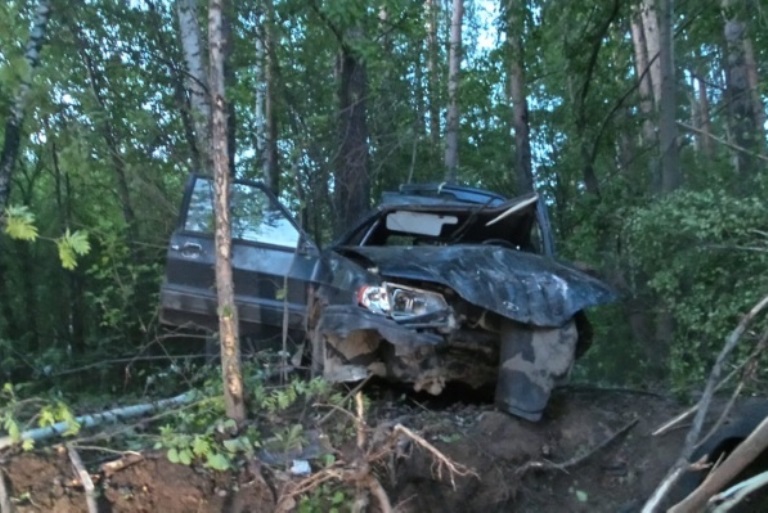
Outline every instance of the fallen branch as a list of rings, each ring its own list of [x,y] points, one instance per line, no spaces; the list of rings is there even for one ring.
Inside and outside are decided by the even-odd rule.
[[[735,348],[751,322],[768,304],[768,296],[765,296],[743,317],[737,326],[728,336],[712,368],[704,390],[697,406],[697,411],[692,425],[686,437],[684,445],[680,455],[667,474],[643,507],[642,513],[654,513],[685,470],[689,465],[689,460],[698,441],[716,386],[719,381],[725,361]]]
[[[174,397],[161,400],[155,402],[117,408],[100,413],[82,415],[75,418],[74,422],[82,427],[87,428],[98,426],[102,424],[119,422],[123,419],[142,415],[171,407],[191,403],[197,396],[196,391],[189,391]],[[21,433],[19,439],[15,439],[10,436],[0,437],[0,450],[26,440],[38,441],[61,435],[72,427],[71,422],[59,422],[50,426],[27,430]]]
[[[725,491],[712,497],[707,503],[712,507],[712,513],[725,513],[731,510],[750,494],[763,487],[768,486],[768,472],[763,472],[737,484]]]
[[[567,471],[567,469],[577,466],[595,454],[601,451],[632,428],[638,423],[639,419],[635,418],[596,446],[584,454],[570,458],[570,459],[560,463],[553,462],[546,460],[529,461],[518,468],[515,472],[516,477],[520,479],[530,470],[534,469]]]
[[[77,475],[84,488],[86,499],[87,508],[89,513],[98,513],[98,507],[94,491],[95,491],[95,486],[77,451],[71,445],[67,445],[67,449],[70,460]]]
[[[720,466],[711,471],[701,485],[682,501],[668,510],[669,513],[689,513],[702,511],[710,497],[732,480],[749,464],[768,447],[768,416],[743,442],[739,444]]]
[[[143,461],[144,457],[140,453],[134,452],[128,452],[124,456],[117,460],[110,461],[102,464],[100,468],[105,477],[109,478],[114,474],[122,470],[139,462]]]
[[[747,358],[738,365],[724,378],[719,382],[715,388],[715,394],[738,373],[744,371],[745,375],[752,371],[747,367],[754,367],[758,359],[768,346],[768,329],[763,335],[753,351]],[[699,404],[697,403],[674,418],[656,429],[651,436],[658,436],[667,432],[678,423],[684,420],[697,411]],[[719,420],[706,436],[699,441],[698,445],[701,445],[715,430],[722,422],[727,415],[733,402],[738,394],[734,393],[729,403],[724,410]],[[743,388],[744,374],[736,390]]]

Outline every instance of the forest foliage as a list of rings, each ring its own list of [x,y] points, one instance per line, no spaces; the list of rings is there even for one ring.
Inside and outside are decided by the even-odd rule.
[[[588,378],[609,381],[671,382],[682,389],[701,378],[726,330],[768,287],[768,253],[766,105],[768,84],[768,10],[759,0],[601,0],[592,3],[555,0],[381,0],[261,0],[253,2],[224,2],[226,43],[224,75],[229,118],[231,167],[236,177],[262,179],[275,191],[310,234],[324,245],[383,192],[405,182],[440,181],[455,174],[457,181],[513,195],[532,185],[548,202],[561,256],[587,263],[622,293],[620,303],[593,316],[598,336],[580,372]],[[187,174],[210,168],[198,110],[199,90],[184,42],[185,25],[206,33],[207,2],[10,0],[0,3],[0,113],[3,153],[0,165],[3,234],[0,238],[0,379],[17,382],[43,377],[65,377],[76,384],[113,385],[121,379],[108,364],[86,374],[70,371],[88,364],[160,351],[199,352],[199,346],[159,327],[155,311],[168,237],[173,228]]]

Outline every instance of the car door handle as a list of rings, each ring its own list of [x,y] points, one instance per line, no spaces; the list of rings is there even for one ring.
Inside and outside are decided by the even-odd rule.
[[[193,258],[199,257],[202,253],[202,245],[195,243],[187,242],[180,247],[177,245],[172,246],[172,249],[176,250],[181,252],[182,256]]]

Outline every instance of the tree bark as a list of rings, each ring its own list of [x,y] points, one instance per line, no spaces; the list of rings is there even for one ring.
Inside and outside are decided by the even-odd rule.
[[[3,146],[0,155],[0,211],[7,205],[9,200],[12,174],[14,166],[19,150],[25,110],[33,76],[39,66],[40,53],[45,40],[47,26],[51,12],[51,0],[40,0],[37,7],[33,24],[25,50],[24,60],[28,71],[23,76],[20,84],[12,103],[10,113],[5,126]]]
[[[700,147],[702,154],[706,159],[711,159],[714,155],[712,140],[709,134],[711,133],[711,123],[710,106],[706,84],[701,74],[697,74],[695,81],[697,85],[697,121],[696,126],[702,131]]]
[[[187,71],[186,82],[190,97],[195,129],[195,138],[197,145],[197,149],[205,168],[198,171],[211,174],[211,97],[208,90],[208,79],[204,57],[203,43],[198,20],[197,0],[177,0],[176,7],[180,30],[182,47]]]
[[[257,166],[265,184],[275,195],[279,194],[279,155],[277,145],[278,122],[275,102],[276,56],[274,48],[275,42],[275,37],[273,29],[274,17],[274,6],[272,0],[265,0],[264,5],[265,11],[263,15],[258,14],[256,44],[257,66],[256,103],[256,134]]]
[[[458,95],[460,76],[460,69],[462,50],[462,42],[463,0],[453,0],[451,23],[449,58],[448,97],[448,108],[446,122],[446,139],[444,164],[446,169],[445,180],[450,183],[456,183],[459,159],[458,149],[460,109],[458,99]]]
[[[359,219],[369,209],[370,190],[368,132],[366,100],[367,90],[367,74],[365,64],[357,53],[347,44],[343,44],[338,60],[339,87],[338,94],[339,108],[338,121],[339,151],[335,168],[334,195],[334,204],[337,216],[336,233],[340,233]],[[357,37],[356,28],[349,37],[353,40]]]
[[[651,86],[654,100],[657,109],[659,108],[661,96],[661,91],[662,73],[660,56],[661,44],[660,38],[658,12],[656,4],[656,0],[643,0],[641,15],[646,46],[646,53],[650,68],[649,69]]]
[[[752,99],[749,89],[749,82],[744,43],[745,37],[745,23],[737,16],[736,11],[732,6],[733,0],[723,0],[722,5],[723,12],[726,19],[724,29],[727,57],[726,82],[726,98],[728,103],[729,125],[733,140],[736,145],[752,151],[756,148],[756,130]],[[744,191],[749,189],[751,181],[751,174],[754,170],[754,160],[748,152],[737,152],[733,156],[736,174],[737,189]]]
[[[633,13],[631,21],[631,33],[632,37],[635,61],[635,67],[637,78],[639,82],[638,91],[640,98],[640,110],[643,116],[642,125],[642,134],[643,144],[650,146],[654,144],[656,137],[653,121],[653,97],[646,40],[644,30],[640,13]]]
[[[754,115],[755,133],[756,140],[759,141],[757,149],[760,153],[764,153],[766,148],[765,139],[765,129],[766,117],[764,105],[761,97],[758,70],[755,54],[751,39],[747,36],[744,37],[744,56],[748,82]]]
[[[674,52],[672,32],[673,26],[673,7],[672,0],[661,0],[661,15],[659,19],[659,31],[661,79],[659,110],[659,136],[661,156],[661,194],[667,194],[678,188],[682,184],[682,179],[679,162],[678,135],[676,120],[676,88],[674,62]]]
[[[238,315],[234,299],[234,289],[231,256],[230,195],[232,178],[229,167],[227,109],[225,97],[224,64],[223,15],[222,0],[210,0],[208,21],[210,76],[210,104],[213,108],[212,115],[212,156],[214,177],[215,211],[215,232],[216,260],[215,269],[219,322],[219,332],[221,351],[222,374],[226,414],[240,425],[246,417],[240,355]]]
[[[433,151],[436,151],[440,144],[440,113],[439,90],[438,53],[437,35],[438,15],[439,5],[437,0],[426,0],[425,5],[427,21],[426,26],[427,37],[426,39],[427,79],[427,86],[430,133],[430,138]]]
[[[522,16],[517,15],[516,6],[517,2],[513,0],[503,0],[505,4],[501,7],[506,10],[507,34],[507,42],[510,51],[509,72],[509,101],[512,106],[512,126],[514,131],[515,145],[514,161],[515,165],[515,176],[517,187],[517,194],[523,194],[534,191],[529,123],[528,117],[529,113],[526,95],[526,82],[523,52],[522,35],[524,24]]]

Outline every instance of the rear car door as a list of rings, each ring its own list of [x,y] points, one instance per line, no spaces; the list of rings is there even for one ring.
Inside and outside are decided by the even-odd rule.
[[[260,334],[264,328],[281,327],[286,319],[290,329],[300,329],[304,326],[308,289],[318,261],[318,250],[300,229],[289,213],[263,185],[255,182],[238,181],[233,184],[231,199],[232,259],[236,303],[243,334]],[[215,248],[214,239],[213,182],[207,177],[193,176],[188,183],[178,225],[172,235],[167,254],[166,275],[161,291],[161,321],[175,326],[190,325],[216,330],[218,325],[215,283]]]

